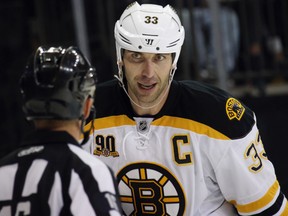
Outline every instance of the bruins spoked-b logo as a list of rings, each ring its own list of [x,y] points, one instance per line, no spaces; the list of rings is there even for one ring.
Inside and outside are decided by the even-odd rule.
[[[235,118],[238,120],[240,120],[242,117],[245,111],[245,109],[239,101],[234,98],[229,98],[226,103],[226,112],[229,119],[231,120]]]
[[[134,216],[154,215],[161,216],[172,215],[179,216],[184,214],[185,208],[185,198],[182,187],[177,180],[168,170],[161,166],[156,164],[143,162],[144,163],[136,163],[130,164],[120,170],[117,176],[118,183],[123,211],[124,211],[125,215]]]

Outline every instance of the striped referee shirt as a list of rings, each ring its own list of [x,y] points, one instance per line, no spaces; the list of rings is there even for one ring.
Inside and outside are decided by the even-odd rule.
[[[65,132],[60,132],[39,130],[28,136],[17,150],[5,157],[0,162],[0,216],[23,215],[44,216],[49,215],[79,215],[83,216],[98,215],[109,215],[118,216],[120,207],[118,196],[118,192],[112,172],[104,163],[82,150],[78,142],[72,136]]]

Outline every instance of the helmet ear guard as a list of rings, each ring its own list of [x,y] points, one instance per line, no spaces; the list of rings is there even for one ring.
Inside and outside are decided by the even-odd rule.
[[[89,62],[77,47],[71,47],[64,49],[61,47],[52,47],[48,48],[44,47],[39,47],[34,54],[32,58],[28,61],[25,71],[20,80],[21,91],[23,98],[23,109],[28,120],[39,119],[77,119],[81,118],[84,103],[88,96],[94,96],[96,85],[96,76],[95,69],[91,66]]]
[[[155,53],[174,53],[172,67],[173,75],[176,69],[178,60],[185,37],[185,32],[178,15],[175,10],[169,5],[163,6],[152,4],[145,4],[139,5],[136,1],[127,7],[115,25],[114,31],[118,68],[123,56],[122,49],[138,52]],[[118,76],[119,80],[124,80],[119,69]]]

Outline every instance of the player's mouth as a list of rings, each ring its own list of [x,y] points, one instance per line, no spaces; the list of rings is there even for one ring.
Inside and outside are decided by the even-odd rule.
[[[149,84],[144,84],[138,83],[138,85],[140,89],[149,90],[153,89],[156,85],[156,82],[155,84],[151,84],[147,85]]]

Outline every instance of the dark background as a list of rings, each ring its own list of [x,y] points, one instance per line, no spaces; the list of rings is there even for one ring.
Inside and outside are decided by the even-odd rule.
[[[0,112],[2,116],[0,123],[0,134],[1,138],[0,151],[0,157],[4,156],[15,148],[19,143],[24,134],[33,128],[24,118],[21,106],[21,95],[19,89],[18,81],[23,70],[27,59],[34,49],[40,45],[67,46],[74,45],[78,45],[75,26],[75,17],[73,17],[71,1],[67,0],[1,0],[0,5],[0,52],[0,89]],[[258,124],[269,159],[274,163],[276,172],[284,192],[288,195],[288,177],[287,172],[288,156],[287,152],[288,138],[288,128],[287,124],[288,120],[288,90],[280,93],[271,95],[267,94],[262,94],[254,96],[246,92],[239,96],[242,101],[256,112],[258,119]],[[89,51],[91,63],[96,66],[99,83],[112,78],[116,70],[115,51],[113,33],[114,24],[127,4],[132,1],[94,0],[83,0],[85,11]],[[180,59],[178,68],[175,79],[197,77],[191,67],[191,76],[185,77],[181,72],[184,67],[185,62]],[[169,3],[177,8],[181,6],[182,1],[149,1],[164,4]],[[251,86],[251,79],[245,80],[249,71],[248,69],[241,74],[243,75],[240,83],[249,83]],[[260,73],[252,81],[252,85],[260,81],[267,81]],[[285,29],[285,25],[277,22],[280,27]],[[268,81],[275,75],[272,71]],[[237,1],[233,1],[234,7],[237,6]],[[287,24],[287,19],[282,21]],[[148,1],[139,1],[139,3]],[[286,81],[284,78],[284,85]]]

